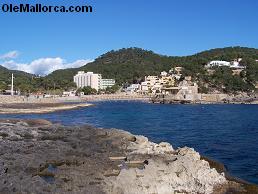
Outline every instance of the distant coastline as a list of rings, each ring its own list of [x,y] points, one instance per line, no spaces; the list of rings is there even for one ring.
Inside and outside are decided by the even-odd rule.
[[[210,96],[204,100],[197,101],[181,100],[177,100],[170,96],[154,95],[127,94],[125,93],[118,93],[116,94],[88,95],[81,96],[67,97],[38,98],[36,97],[12,96],[0,95],[0,114],[26,114],[49,113],[51,112],[68,110],[91,106],[91,102],[108,101],[138,101],[150,103],[171,104],[254,104],[252,105],[258,104],[256,97],[240,96],[241,97],[228,96],[227,99],[219,99],[215,93],[214,95],[210,94],[205,96]]]
[[[107,52],[86,65],[77,68],[58,70],[43,76],[31,74],[21,71],[14,71],[0,65],[0,73],[2,81],[0,85],[0,93],[5,94],[12,94],[11,85],[13,82],[14,93],[26,95],[67,95],[69,92],[73,94],[82,92],[86,94],[107,93],[107,94],[123,91],[121,90],[149,94],[177,94],[179,98],[201,100],[200,94],[205,93],[211,94],[215,93],[230,94],[236,94],[247,93],[251,95],[257,95],[258,83],[258,76],[257,72],[258,64],[258,49],[242,47],[227,47],[201,52],[191,56],[179,57],[165,56],[157,54],[153,52],[138,48],[128,48]],[[94,81],[90,82],[83,81],[83,83],[79,82],[77,75],[80,75],[80,78],[91,78],[90,74],[94,77]],[[88,75],[85,77],[84,73]],[[91,90],[96,89],[97,91]]]

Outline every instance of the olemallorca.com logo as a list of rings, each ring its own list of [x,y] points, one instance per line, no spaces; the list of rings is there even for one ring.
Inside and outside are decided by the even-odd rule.
[[[12,4],[2,4],[1,7],[1,11],[5,13],[74,13],[72,12],[79,13],[89,13],[93,12],[93,7],[89,5],[67,6],[58,5],[58,6],[51,5],[35,4],[20,4],[16,5]]]

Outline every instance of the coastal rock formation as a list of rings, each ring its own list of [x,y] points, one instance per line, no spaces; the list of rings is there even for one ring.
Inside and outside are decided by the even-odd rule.
[[[164,194],[169,193],[212,193],[214,186],[227,184],[227,181],[223,173],[219,174],[215,169],[211,169],[208,162],[200,159],[200,155],[191,148],[184,147],[174,151],[171,145],[167,143],[156,144],[152,142],[149,142],[147,138],[139,135],[136,142],[130,144],[129,149],[133,151],[127,154],[130,159],[141,157],[134,154],[148,154],[144,157],[148,158],[148,165],[145,165],[144,168],[123,168],[118,176],[109,180],[114,189],[109,192],[114,193],[123,193],[127,194],[134,193],[160,193]],[[150,155],[153,157],[148,157]]]
[[[156,193],[160,194],[171,193],[212,193],[216,194],[225,193],[229,191],[235,191],[232,193],[245,193],[246,191],[242,184],[230,181],[226,179],[223,173],[219,173],[213,168],[211,168],[208,162],[201,159],[199,153],[188,147],[175,149],[169,144],[165,142],[158,144],[149,141],[146,137],[140,136],[136,136],[124,131],[113,129],[100,129],[87,126],[80,126],[66,127],[59,124],[53,124],[44,120],[38,120],[2,119],[0,122],[0,194],[17,193],[94,193],[123,193],[127,194],[136,193]]]
[[[168,153],[168,154],[173,152],[174,151],[173,147],[169,143],[163,142],[162,142],[159,144],[158,144],[148,141],[148,138],[143,136],[137,136],[135,143],[130,144],[128,147],[129,150],[132,150],[132,153],[139,154],[150,154],[155,155],[164,154]]]

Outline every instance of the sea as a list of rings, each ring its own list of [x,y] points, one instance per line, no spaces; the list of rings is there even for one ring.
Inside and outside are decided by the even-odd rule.
[[[164,104],[156,104],[134,101],[104,101],[100,102],[92,102],[94,106],[77,109],[45,114],[0,115],[0,118],[36,118],[47,119],[55,123],[60,123],[64,125],[90,125],[102,128],[114,128],[126,130],[134,134],[147,136],[151,141],[158,142],[168,142],[172,144],[174,148],[187,146],[193,148],[201,154],[224,164],[231,175],[252,183],[258,184],[258,105],[235,105],[231,104],[211,105],[204,105],[196,104],[186,105]]]

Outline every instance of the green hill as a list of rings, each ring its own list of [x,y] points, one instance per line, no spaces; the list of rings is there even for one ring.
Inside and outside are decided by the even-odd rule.
[[[27,90],[32,88],[45,90],[52,89],[66,89],[74,87],[73,77],[77,72],[82,70],[86,72],[89,71],[102,74],[103,78],[114,78],[119,85],[139,82],[144,79],[144,76],[151,75],[159,75],[161,71],[167,71],[173,67],[178,66],[184,66],[184,75],[190,75],[199,83],[200,87],[206,90],[213,89],[222,90],[226,92],[237,91],[248,91],[253,89],[256,81],[258,81],[258,65],[256,61],[258,58],[258,49],[242,47],[229,47],[224,48],[214,49],[202,52],[189,56],[177,57],[179,56],[166,56],[157,54],[151,51],[144,50],[139,48],[130,48],[107,52],[99,57],[93,62],[79,68],[74,68],[55,71],[44,78],[32,79],[33,75],[28,74],[21,72],[15,72],[17,73],[16,77],[21,77],[19,78],[25,82],[22,83],[29,86],[25,89]],[[204,65],[211,60],[224,60],[231,61],[237,58],[243,58],[243,62],[248,68],[239,76],[233,76],[231,70],[228,68],[217,68],[215,75],[208,75],[206,70],[204,69]],[[6,68],[0,67],[0,79],[5,82],[10,82],[10,75],[12,71],[7,70]]]
[[[222,60],[229,61],[233,59],[242,58],[247,58],[258,59],[258,49],[253,48],[241,47],[226,47],[228,48],[224,48],[212,49],[207,51],[201,52],[197,54],[192,56],[193,57],[197,57],[204,58],[209,61],[214,60]]]
[[[15,77],[16,89],[22,89],[26,86],[27,87],[31,87],[32,89],[32,82],[34,75],[21,71],[14,70],[10,70],[0,65],[0,90],[10,89],[11,79],[11,77],[12,73],[13,73]]]
[[[193,76],[195,78],[199,81],[201,85],[205,83],[210,83],[210,87],[216,83],[219,90],[227,81],[232,81],[225,78],[237,80],[243,84],[243,87],[249,88],[250,84],[246,85],[247,82],[252,80],[245,80],[241,78],[243,82],[241,82],[239,77],[232,77],[229,71],[224,71],[221,76],[219,82],[216,77],[210,77],[205,73],[204,65],[211,60],[225,60],[230,61],[239,58],[243,58],[243,61],[249,60],[249,63],[255,64],[253,69],[257,69],[257,64],[253,61],[258,58],[258,49],[242,47],[228,47],[226,48],[214,49],[198,53],[190,56],[176,57],[171,57],[157,54],[151,51],[144,50],[139,48],[135,48],[121,49],[117,51],[111,51],[99,57],[95,61],[84,66],[83,67],[74,69],[58,70],[47,76],[47,78],[53,80],[62,87],[62,82],[72,82],[73,76],[80,70],[87,71],[91,71],[102,74],[104,78],[115,78],[118,84],[131,83],[138,82],[144,79],[144,76],[149,75],[157,75],[162,71],[167,71],[175,66],[183,66],[185,69],[184,74]],[[251,82],[258,81],[257,77],[258,73],[256,71],[250,72],[254,78]]]
[[[105,54],[96,59],[93,63],[88,64],[79,69],[86,71],[100,72],[105,78],[115,78],[118,83],[120,84],[128,82],[129,83],[135,82],[142,79],[147,75],[155,75],[160,73],[162,71],[171,69],[171,60],[169,57],[156,54],[151,51],[148,51],[137,48],[131,48],[127,49],[123,49],[116,51],[112,51]]]

